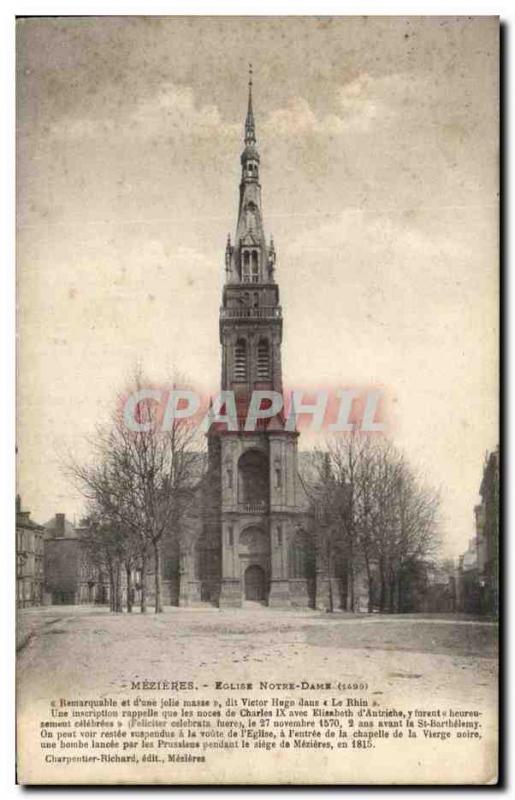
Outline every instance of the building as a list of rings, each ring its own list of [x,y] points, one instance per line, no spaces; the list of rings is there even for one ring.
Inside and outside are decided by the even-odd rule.
[[[204,515],[201,534],[194,546],[181,553],[180,582],[180,604],[190,604],[205,601],[223,606],[240,606],[245,599],[273,606],[308,605],[313,603],[315,568],[312,543],[306,528],[307,503],[297,471],[297,431],[286,429],[284,417],[280,414],[268,420],[257,430],[245,432],[244,423],[252,390],[282,390],[281,350],[283,319],[276,273],[276,255],[273,239],[267,242],[263,224],[260,177],[260,163],[252,101],[252,83],[250,79],[247,115],[245,119],[238,215],[234,243],[229,238],[225,253],[225,276],[219,322],[219,333],[222,357],[221,389],[234,391],[239,425],[238,431],[230,431],[222,423],[212,425],[208,435],[208,468],[204,491]]]
[[[109,599],[109,590],[104,577],[88,555],[80,535],[80,529],[71,524],[63,513],[58,513],[44,525],[44,599],[46,604],[62,604],[107,603]]]
[[[475,508],[477,547],[477,560],[479,591],[479,605],[481,612],[497,614],[499,609],[499,499],[500,477],[500,456],[498,447],[495,452],[488,454],[485,461],[480,489],[481,502]]]
[[[43,587],[44,577],[43,550],[44,546],[43,542],[44,528],[30,519],[30,512],[22,510],[21,496],[17,495],[16,500],[16,581],[17,603],[18,607],[41,605],[43,601]]]
[[[479,595],[478,560],[477,539],[474,535],[469,541],[468,549],[458,558],[458,564],[455,583],[456,587],[456,610],[460,612],[469,613],[478,613],[480,609]]]
[[[79,589],[80,543],[75,529],[62,513],[57,513],[45,525],[44,561],[45,583],[45,602],[53,604],[74,604],[78,601]]]
[[[494,452],[486,454],[482,479],[479,491],[481,501],[474,509],[476,535],[470,539],[467,551],[459,557],[456,575],[456,610],[471,613],[497,614],[499,609],[499,502],[500,480],[500,462],[499,447]]]

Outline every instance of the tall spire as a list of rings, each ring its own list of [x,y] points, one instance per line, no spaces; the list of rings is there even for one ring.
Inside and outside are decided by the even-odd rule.
[[[245,124],[245,145],[256,144],[255,126],[252,104],[252,87],[253,83],[252,78],[253,73],[252,64],[249,64],[249,84],[248,109]]]

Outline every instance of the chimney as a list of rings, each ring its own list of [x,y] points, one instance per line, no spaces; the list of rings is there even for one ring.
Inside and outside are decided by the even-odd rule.
[[[65,537],[65,513],[55,513],[55,535],[58,537]]]
[[[21,511],[21,497],[18,493],[16,496],[16,512],[18,515]]]

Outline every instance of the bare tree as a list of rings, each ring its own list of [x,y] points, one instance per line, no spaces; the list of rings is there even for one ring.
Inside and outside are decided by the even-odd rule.
[[[89,514],[80,530],[81,551],[88,566],[93,567],[99,578],[104,574],[108,575],[110,590],[109,598],[111,611],[122,612],[121,567],[126,545],[126,541],[122,531],[105,518],[103,518],[101,510],[91,507]]]
[[[164,427],[161,408],[153,399],[143,398],[136,404],[134,425],[128,426],[124,413],[126,398],[149,386],[139,371],[135,372],[126,390],[118,399],[118,405],[109,425],[98,429],[92,442],[93,460],[85,465],[70,457],[67,462],[67,470],[86,497],[100,509],[103,518],[109,521],[113,530],[123,532],[124,548],[120,552],[120,563],[125,563],[129,604],[132,590],[130,578],[134,564],[139,561],[141,569],[141,612],[147,611],[146,575],[149,555],[154,556],[155,610],[157,614],[163,611],[162,590],[162,543],[164,535],[178,536],[182,517],[193,498],[200,456],[197,429],[186,419],[173,418]]]
[[[380,437],[354,431],[329,441],[326,449],[314,452],[308,493],[314,508],[316,536],[319,554],[325,559],[329,573],[333,574],[335,553],[343,551],[346,571],[344,606],[351,610],[355,608],[355,574],[359,566],[366,569],[368,588],[368,611],[372,612],[377,598],[380,611],[398,612],[405,609],[408,585],[424,560],[434,555],[438,547],[438,493],[423,484],[399,450],[389,441]]]
[[[403,611],[403,582],[409,578],[410,573],[418,564],[436,555],[439,544],[438,530],[439,506],[440,501],[438,492],[424,485],[403,460],[395,487],[395,503],[398,531],[395,543],[395,559],[396,567],[391,594],[390,607],[397,611]]]
[[[364,466],[368,463],[371,439],[353,429],[347,435],[330,440],[328,444],[328,456],[332,477],[331,492],[333,496],[327,505],[331,510],[334,528],[332,540],[340,546],[345,554],[346,570],[346,595],[344,599],[345,609],[355,610],[355,583],[356,561],[362,557],[363,531],[363,497],[366,486]]]

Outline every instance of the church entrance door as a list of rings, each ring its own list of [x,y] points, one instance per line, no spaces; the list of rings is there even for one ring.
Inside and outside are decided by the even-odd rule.
[[[266,579],[264,570],[259,565],[252,565],[245,570],[244,577],[244,584],[245,600],[263,602],[266,598]]]

